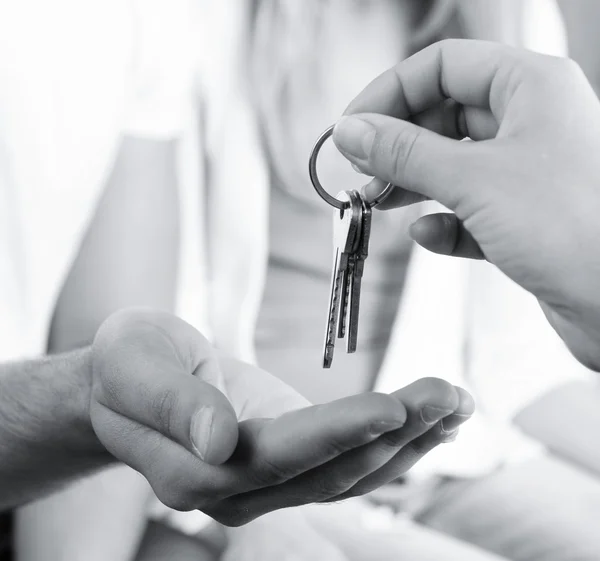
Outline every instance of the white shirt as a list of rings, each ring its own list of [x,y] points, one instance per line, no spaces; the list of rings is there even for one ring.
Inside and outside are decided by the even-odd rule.
[[[180,137],[180,189],[182,237],[178,299],[179,315],[213,337],[216,344],[244,359],[254,361],[253,334],[264,283],[268,252],[268,176],[253,112],[244,94],[239,69],[248,4],[245,0],[105,0],[100,3],[75,0],[0,2],[0,342],[0,359],[5,360],[43,352],[52,309],[112,164],[119,138],[125,133],[152,138]],[[435,375],[472,390],[479,404],[478,415],[464,427],[456,444],[436,450],[420,463],[415,472],[471,475],[484,474],[503,461],[518,461],[540,450],[509,423],[515,413],[545,392],[568,381],[591,375],[571,357],[544,319],[535,301],[489,265],[439,257],[417,249],[412,260],[397,322],[376,389],[388,392],[423,376]],[[211,208],[207,208],[200,151],[212,158]],[[206,111],[202,138],[195,128],[199,97]],[[213,220],[207,237],[200,216],[207,210]],[[211,271],[205,266],[210,255]]]

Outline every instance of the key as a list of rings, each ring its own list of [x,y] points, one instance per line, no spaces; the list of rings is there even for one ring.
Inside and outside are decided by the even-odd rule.
[[[357,231],[360,223],[361,206],[356,203],[355,197],[351,198],[347,192],[342,192],[337,196],[341,200],[349,201],[349,207],[341,211],[335,209],[333,219],[333,251],[334,255],[330,294],[323,357],[323,368],[330,368],[332,363],[336,336],[338,332],[338,323],[340,319],[340,300],[343,300],[341,307],[345,306],[346,294],[341,291],[346,290],[348,265],[350,256],[355,248]]]
[[[358,325],[362,279],[364,271],[364,266],[368,253],[371,230],[371,221],[372,213],[370,205],[357,193],[362,206],[360,234],[357,240],[356,248],[352,255],[352,260],[351,273],[348,279],[349,285],[348,308],[348,319],[347,352],[351,353],[355,352],[357,348],[358,332]]]
[[[359,210],[359,216],[355,239],[352,249],[349,254],[347,270],[343,277],[341,291],[341,297],[339,309],[338,332],[338,338],[345,338],[347,329],[351,281],[355,264],[355,253],[361,236],[362,220],[362,200],[358,192],[354,190],[346,192],[345,196],[349,201],[353,205]]]

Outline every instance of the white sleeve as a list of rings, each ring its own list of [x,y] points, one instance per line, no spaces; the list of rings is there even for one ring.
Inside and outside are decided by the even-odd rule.
[[[596,376],[574,358],[547,321],[536,299],[489,264],[481,262],[472,262],[469,288],[467,355],[468,375],[482,411],[502,420],[510,420],[520,411],[549,391],[567,383],[578,380],[593,380]]]
[[[168,139],[178,136],[185,127],[187,121],[193,114],[194,92],[194,58],[192,36],[192,12],[189,0],[133,0],[133,11],[133,55],[131,63],[131,75],[128,87],[128,99],[124,132],[130,135],[158,139]]]

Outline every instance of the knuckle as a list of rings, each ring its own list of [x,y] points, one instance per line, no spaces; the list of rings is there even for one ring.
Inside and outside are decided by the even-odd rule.
[[[407,458],[413,462],[417,461],[428,453],[444,441],[444,437],[439,429],[433,428],[427,433],[416,439],[410,444],[406,451]]]
[[[347,481],[341,477],[321,477],[314,480],[311,490],[307,494],[304,502],[322,502],[342,494],[344,493],[354,485],[355,481]]]
[[[340,501],[362,496],[372,491],[373,489],[365,485],[357,484],[335,498]]]
[[[405,184],[404,178],[407,176],[407,170],[412,163],[414,148],[421,133],[418,129],[413,129],[410,127],[403,127],[394,134],[394,135],[385,145],[383,151],[386,156],[393,162],[392,174],[394,179],[401,185]]]
[[[256,484],[262,487],[280,484],[288,480],[297,475],[295,471],[279,464],[273,461],[265,454],[261,454],[262,458],[259,465],[252,471],[252,478]]]
[[[174,413],[177,409],[178,398],[176,393],[171,388],[165,388],[152,397],[150,410],[152,418],[161,432],[167,436],[172,436],[172,421],[174,417]]]
[[[380,452],[378,456],[383,456],[388,453],[392,450],[397,450],[402,443],[405,442],[406,436],[402,428],[387,432],[381,435],[377,439],[377,444]],[[374,455],[374,457],[376,460],[378,455]]]
[[[352,449],[355,444],[344,440],[338,436],[337,437],[332,435],[327,441],[323,443],[323,448],[321,452],[324,458],[336,458]],[[369,426],[365,426],[361,433],[361,440],[367,441],[371,439],[369,433],[368,435]]]

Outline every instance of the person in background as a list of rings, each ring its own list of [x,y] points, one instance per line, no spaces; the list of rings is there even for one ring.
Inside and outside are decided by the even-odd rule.
[[[375,514],[369,503],[279,513],[230,533],[227,555],[238,560],[253,555],[281,560],[284,552],[299,552],[308,559],[373,555],[378,542],[388,557],[491,559],[496,555],[529,561],[549,551],[577,548],[584,554],[597,550],[595,530],[583,522],[576,536],[562,518],[579,520],[577,513],[563,508],[534,528],[514,523],[518,513],[525,518],[540,509],[541,499],[562,505],[575,492],[596,498],[596,480],[548,452],[554,432],[542,435],[512,422],[538,407],[547,408],[568,384],[573,405],[586,417],[583,398],[589,393],[588,372],[573,361],[533,309],[534,303],[503,279],[472,264],[441,264],[413,248],[404,230],[415,215],[376,217],[363,292],[360,351],[350,358],[337,354],[333,369],[324,377],[319,366],[322,326],[330,273],[330,211],[312,192],[304,173],[305,160],[314,138],[337,117],[349,97],[377,72],[445,34],[522,43],[521,29],[538,26],[521,8],[553,3],[491,2],[416,2],[391,0],[379,2],[261,2],[196,3],[190,10],[176,2],[139,6],[139,99],[98,208],[63,285],[51,323],[50,344],[60,349],[86,340],[109,311],[162,288],[165,300],[193,324],[206,326],[216,344],[238,356],[261,363],[316,402],[355,392],[389,387],[393,379],[407,381],[426,372],[469,383],[483,404],[483,411],[464,432],[452,452],[442,451],[422,466],[422,477],[394,487],[400,500],[378,499],[410,514],[414,521],[400,526],[392,521],[385,539],[367,530]],[[142,489],[135,514],[116,516],[114,502],[98,500],[109,489],[121,500],[134,491],[125,473],[114,473],[110,486],[106,475],[21,513],[18,536],[24,560],[36,558],[26,550],[56,539],[75,555],[102,555],[101,544],[117,535],[134,551],[146,521]],[[327,185],[349,187],[357,178],[330,153],[322,174]],[[142,258],[160,266],[149,284],[129,269]],[[193,534],[202,526],[188,515],[182,520],[168,513],[163,519]],[[92,537],[73,530],[83,511],[94,521]],[[44,528],[49,512],[57,518],[52,536]],[[476,518],[472,501],[460,501],[468,493],[479,498]],[[551,406],[544,427],[559,417]],[[528,494],[516,490],[531,487],[532,473],[538,486]],[[147,208],[146,223],[132,223]],[[515,313],[524,314],[518,331],[514,323]],[[361,520],[360,524],[335,524],[335,520]],[[496,532],[473,528],[473,520]],[[557,474],[569,484],[555,486]],[[179,191],[172,189],[178,171]],[[178,147],[169,139],[182,138]]]

